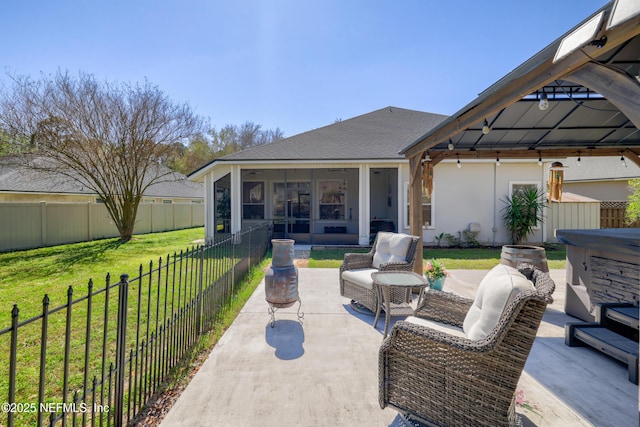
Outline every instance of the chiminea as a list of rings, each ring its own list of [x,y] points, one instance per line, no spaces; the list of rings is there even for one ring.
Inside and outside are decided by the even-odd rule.
[[[265,276],[265,288],[266,300],[269,305],[268,311],[271,316],[271,327],[275,327],[275,311],[280,308],[286,308],[291,306],[297,301],[299,304],[297,316],[299,320],[303,318],[304,313],[300,313],[301,304],[301,300],[298,293],[298,275],[297,268],[293,265],[294,255],[294,245],[295,241],[291,239],[272,239],[272,264],[267,270]]]

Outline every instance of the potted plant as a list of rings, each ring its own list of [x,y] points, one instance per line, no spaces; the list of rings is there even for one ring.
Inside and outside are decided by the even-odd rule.
[[[514,192],[512,196],[508,197],[502,201],[506,204],[502,210],[502,218],[506,226],[511,233],[512,243],[517,245],[525,239],[533,230],[537,225],[543,222],[543,218],[542,214],[545,203],[544,199],[545,193],[537,187],[523,187]]]
[[[424,271],[425,276],[429,283],[430,289],[442,290],[444,283],[446,279],[450,274],[446,269],[443,263],[435,259],[431,259],[431,260],[427,262],[425,266]]]

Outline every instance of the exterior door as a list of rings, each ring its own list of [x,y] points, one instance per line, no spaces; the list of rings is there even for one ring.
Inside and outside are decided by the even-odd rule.
[[[301,241],[310,241],[311,183],[307,181],[302,182],[280,182],[274,183],[274,201],[273,205],[274,231],[274,235],[286,238],[291,238]]]

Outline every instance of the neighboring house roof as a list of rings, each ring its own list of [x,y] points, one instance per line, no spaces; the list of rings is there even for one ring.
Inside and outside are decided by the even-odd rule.
[[[95,193],[79,182],[62,175],[32,169],[11,161],[7,158],[0,158],[0,192],[54,194],[70,194],[91,195]],[[165,181],[151,185],[143,195],[149,197],[204,198],[203,184],[187,180],[185,175],[172,171]]]
[[[389,160],[406,160],[398,152],[408,144],[413,142],[444,120],[447,116],[389,106],[372,112],[348,119],[271,143],[258,146],[217,159],[194,172],[189,176],[200,175],[215,162],[266,160],[296,161],[303,160],[333,160],[337,161],[382,159]]]
[[[562,160],[563,165],[568,167],[564,171],[564,182],[594,181],[627,180],[640,177],[640,167],[631,161],[625,160],[626,167],[621,164],[620,157],[582,157],[579,165],[576,158],[570,158]]]

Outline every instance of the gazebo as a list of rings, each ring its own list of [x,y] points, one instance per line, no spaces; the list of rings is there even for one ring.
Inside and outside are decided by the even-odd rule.
[[[421,236],[422,213],[420,206],[423,186],[429,192],[433,176],[433,166],[445,159],[453,159],[458,162],[473,159],[534,158],[541,162],[545,159],[560,159],[568,157],[585,158],[591,156],[620,156],[622,160],[640,164],[640,5],[637,0],[614,0],[602,8],[480,94],[477,98],[400,152],[410,161],[410,214],[411,234]],[[421,271],[423,265],[416,265],[416,271]]]

